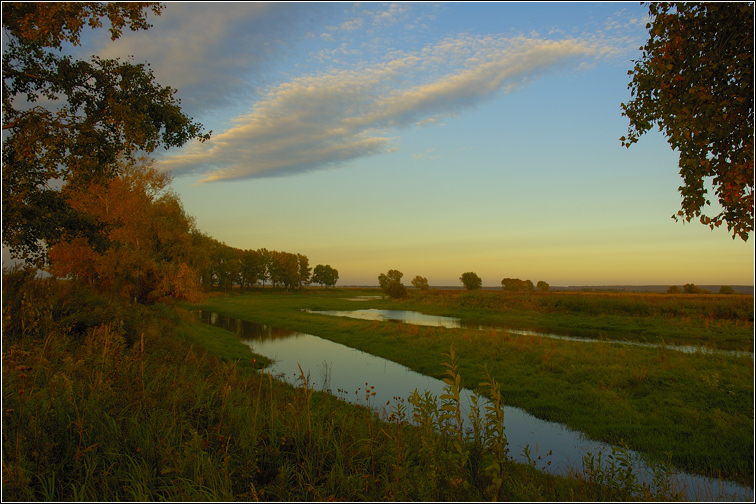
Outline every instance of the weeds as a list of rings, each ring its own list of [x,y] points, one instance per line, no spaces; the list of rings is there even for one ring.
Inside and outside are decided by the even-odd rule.
[[[28,315],[28,321],[3,330],[3,500],[180,500],[185,501],[344,500],[534,500],[546,497],[555,500],[602,498],[613,500],[629,494],[633,499],[671,495],[664,487],[665,470],[660,470],[653,492],[645,492],[625,472],[601,469],[594,463],[586,478],[567,478],[540,474],[511,461],[504,425],[504,399],[499,385],[487,367],[468,415],[473,429],[462,430],[461,372],[456,351],[450,346],[444,365],[447,388],[441,398],[416,392],[405,402],[400,398],[387,405],[385,422],[368,408],[354,406],[314,389],[311,378],[300,369],[300,384],[296,388],[241,362],[219,358],[201,345],[195,336],[199,330],[171,310],[157,305],[130,316],[124,309],[88,292],[78,292],[51,283],[45,287],[49,309]],[[104,310],[80,326],[70,308],[86,298]],[[11,318],[7,310],[20,298],[38,287],[18,285],[16,298],[4,296],[3,318]],[[370,407],[375,386],[366,385],[358,391]],[[42,325],[34,317],[49,317]],[[720,388],[726,387],[724,374],[720,379]]]

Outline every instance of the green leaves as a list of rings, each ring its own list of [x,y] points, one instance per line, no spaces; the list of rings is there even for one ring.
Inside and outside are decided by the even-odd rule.
[[[59,53],[63,42],[78,44],[81,29],[86,22],[93,27],[103,26],[99,19],[106,16],[110,21],[112,38],[118,38],[124,25],[133,30],[148,28],[144,10],[150,8],[158,15],[162,7],[150,4],[3,3],[3,28],[10,33],[2,62],[3,84],[3,130],[9,132],[3,146],[3,243],[9,246],[14,256],[44,262],[45,246],[59,241],[66,224],[50,207],[35,208],[43,201],[54,200],[52,196],[62,184],[84,185],[114,177],[118,172],[118,157],[123,155],[130,160],[138,151],[151,152],[160,147],[179,146],[194,138],[202,141],[210,137],[200,124],[183,114],[172,88],[159,85],[147,65],[93,57],[88,61],[75,60]],[[38,218],[37,213],[52,216],[46,220]],[[29,104],[47,102],[47,106]]]
[[[670,4],[649,4],[652,20],[649,26],[649,38],[635,67],[628,73],[632,79],[629,85],[633,99],[621,105],[623,115],[629,119],[628,135],[620,138],[622,145],[628,148],[655,125],[664,133],[670,144],[680,155],[679,168],[685,184],[679,188],[682,198],[681,209],[673,218],[683,218],[688,222],[695,218],[712,229],[726,223],[734,238],[738,236],[745,241],[753,230],[754,184],[753,61],[753,23],[754,7],[752,3],[732,3]],[[712,216],[706,215],[708,182],[712,183],[722,212]]]

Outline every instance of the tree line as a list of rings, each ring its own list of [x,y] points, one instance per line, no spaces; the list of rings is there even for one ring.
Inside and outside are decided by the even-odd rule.
[[[401,281],[403,273],[397,270],[392,269],[385,273],[381,273],[378,277],[379,284],[384,293],[393,298],[401,298],[406,297],[407,292],[406,288]],[[504,278],[501,282],[502,288],[506,291],[519,292],[532,292],[536,290],[547,292],[550,288],[548,283],[544,281],[539,281],[535,286],[531,280],[522,280],[518,278]],[[482,288],[482,280],[475,272],[466,272],[461,275],[459,279],[467,290],[476,290]],[[429,290],[428,279],[417,274],[411,282],[414,287],[419,290]]]
[[[112,291],[134,302],[147,303],[166,297],[195,300],[205,291],[214,290],[229,291],[237,285],[242,292],[259,283],[293,289],[316,283],[327,288],[336,285],[339,272],[329,265],[317,265],[313,270],[306,255],[262,248],[255,250],[232,247],[200,231],[191,216],[187,215],[177,194],[169,189],[170,176],[157,170],[150,159],[142,158],[137,160],[122,159],[118,175],[114,178],[85,185],[66,184],[61,191],[63,200],[77,212],[79,219],[86,219],[102,230],[101,236],[96,240],[74,229],[65,230],[60,238],[47,248],[48,271],[54,276],[74,278],[102,290]]]

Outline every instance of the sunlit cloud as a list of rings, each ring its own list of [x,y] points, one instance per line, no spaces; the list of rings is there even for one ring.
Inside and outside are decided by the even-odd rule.
[[[354,159],[384,153],[394,149],[392,134],[394,129],[424,124],[473,108],[497,96],[515,91],[541,75],[559,68],[578,68],[580,64],[609,54],[611,50],[599,44],[578,39],[548,40],[536,37],[478,38],[464,36],[445,40],[414,53],[394,53],[389,61],[292,79],[269,89],[247,114],[238,116],[231,127],[204,144],[195,144],[161,160],[161,167],[177,174],[200,173],[205,175],[202,182],[288,175],[331,167]]]
[[[334,4],[245,3],[224,3],[222,7],[209,2],[179,3],[170,3],[160,17],[151,17],[150,21],[154,26],[146,32],[125,31],[122,37],[114,42],[101,39],[108,34],[104,29],[97,33],[98,55],[108,58],[132,56],[136,62],[148,61],[158,81],[179,90],[183,108],[193,115],[201,115],[214,112],[220,107],[237,105],[240,98],[248,97],[262,82],[266,68],[282,57],[304,27],[319,17],[338,9]]]

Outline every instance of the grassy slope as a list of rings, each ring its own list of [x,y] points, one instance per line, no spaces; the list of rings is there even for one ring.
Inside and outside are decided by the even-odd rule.
[[[475,318],[501,321],[506,314],[477,306],[467,309],[447,300],[435,303],[423,298],[400,302],[385,300],[355,302],[339,299],[360,293],[349,290],[340,292],[256,293],[211,298],[202,306],[236,317],[318,335],[393,360],[425,374],[441,377],[440,357],[453,342],[458,353],[463,377],[476,377],[485,362],[500,383],[508,404],[521,407],[541,418],[563,422],[597,439],[612,442],[625,441],[631,447],[661,459],[670,453],[675,466],[695,472],[719,474],[745,482],[750,480],[753,470],[753,359],[717,355],[687,354],[655,348],[617,346],[610,343],[588,344],[462,330],[414,329],[402,324],[340,319],[302,312],[302,308],[323,309],[390,308],[399,309],[422,307],[424,312],[448,315],[473,314]],[[691,311],[683,323],[692,326],[701,344],[716,344],[722,340],[721,332],[713,331],[708,341],[705,335],[706,315],[698,317]],[[667,332],[682,322],[659,317],[646,317],[635,324],[661,327]],[[726,321],[718,326],[725,326],[741,344],[746,340],[741,326]],[[593,321],[585,315],[581,317],[589,326]]]

